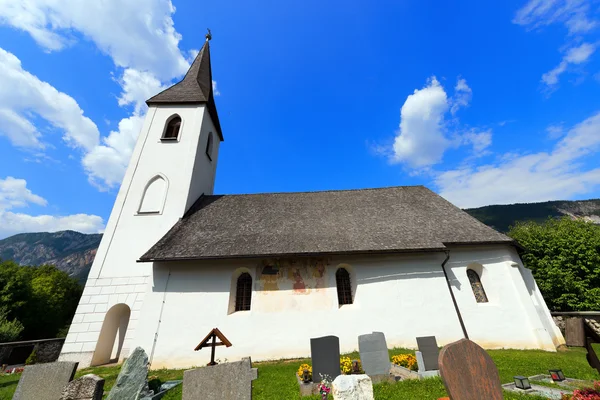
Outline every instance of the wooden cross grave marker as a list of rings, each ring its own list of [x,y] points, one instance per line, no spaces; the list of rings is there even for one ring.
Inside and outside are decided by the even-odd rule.
[[[215,347],[218,346],[224,345],[228,347],[232,346],[231,342],[222,334],[218,328],[215,328],[209,332],[209,333],[200,343],[194,350],[197,351],[205,347],[211,347],[211,360],[208,366],[213,366],[218,364],[214,361],[215,355]],[[216,341],[217,337],[221,341],[217,343]]]

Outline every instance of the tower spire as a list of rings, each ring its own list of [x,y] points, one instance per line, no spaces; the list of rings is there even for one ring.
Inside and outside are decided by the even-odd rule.
[[[189,69],[184,78],[179,82],[154,96],[146,101],[147,105],[186,104],[206,104],[216,130],[221,140],[223,139],[213,94],[212,77],[209,41],[213,38],[209,28],[208,30],[205,42]]]

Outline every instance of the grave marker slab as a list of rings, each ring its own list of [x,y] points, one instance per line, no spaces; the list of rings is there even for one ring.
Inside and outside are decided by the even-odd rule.
[[[59,399],[62,393],[63,389],[73,378],[78,365],[78,362],[55,362],[26,366],[20,379],[12,400],[54,400]]]
[[[126,360],[122,367],[115,384],[111,390],[106,400],[137,399],[138,397],[146,387],[147,383],[148,365],[148,357],[146,353],[141,347],[137,347]]]
[[[451,400],[503,400],[503,394],[498,371],[490,356],[478,345],[467,339],[462,339],[447,345],[441,350],[438,361],[441,377]]]
[[[102,400],[104,384],[105,380],[93,374],[88,374],[68,383],[63,390],[60,400]]]
[[[374,332],[370,334],[361,335],[358,337],[360,357],[364,372],[368,375],[386,375],[390,373],[391,365],[385,335],[381,332]]]
[[[337,376],[341,375],[340,362],[340,353],[339,338],[335,336],[324,336],[326,337],[312,338],[310,340],[311,348],[312,370],[313,382],[320,382],[322,374],[324,377],[326,375],[333,381]]]
[[[566,318],[565,335],[566,346],[581,347],[585,347],[585,339],[584,322],[583,318],[579,317],[573,318]]]
[[[252,368],[251,358],[245,358],[237,362],[226,363],[190,370],[184,372],[183,387],[183,395],[182,400],[196,400],[200,399],[223,400],[252,400],[252,381],[258,378],[257,368]]]
[[[429,336],[425,337],[418,337],[416,338],[419,351],[421,354],[423,363],[419,365],[419,372],[431,371],[439,369],[438,363],[439,351],[437,343],[435,336]]]

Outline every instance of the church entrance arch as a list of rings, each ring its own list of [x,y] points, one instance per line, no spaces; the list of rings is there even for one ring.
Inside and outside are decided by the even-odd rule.
[[[123,345],[131,312],[130,308],[125,304],[117,304],[110,308],[106,314],[100,333],[92,359],[91,366],[96,366],[118,361]]]

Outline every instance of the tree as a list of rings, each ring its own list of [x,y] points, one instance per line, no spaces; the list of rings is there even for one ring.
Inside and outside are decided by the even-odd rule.
[[[10,322],[7,318],[7,312],[0,309],[0,343],[16,341],[19,337],[24,328],[22,323],[15,319]]]
[[[544,223],[540,224],[533,222],[519,223],[510,229],[508,234],[522,245],[526,250],[522,257],[525,266],[531,270],[544,297],[549,308],[554,311],[579,311],[600,310],[600,226],[581,220],[575,220],[565,217],[558,219],[549,219]]]
[[[0,262],[0,310],[4,310],[5,320],[16,320],[23,325],[21,339],[40,339],[54,337],[61,332],[70,324],[82,292],[82,287],[77,281],[55,267],[46,265],[38,267],[20,266],[13,262]]]

